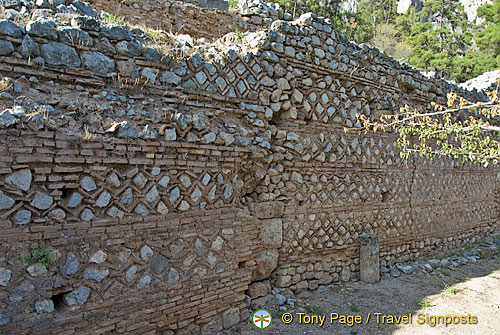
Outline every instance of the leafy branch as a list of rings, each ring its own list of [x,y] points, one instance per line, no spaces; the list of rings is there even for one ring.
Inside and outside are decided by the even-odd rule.
[[[400,113],[383,115],[378,121],[371,121],[366,115],[357,115],[362,125],[358,130],[367,131],[392,131],[400,135],[397,142],[401,150],[400,154],[402,158],[407,159],[412,153],[431,158],[442,156],[460,159],[464,162],[468,161],[486,166],[490,164],[498,164],[500,156],[500,128],[498,124],[500,113],[500,100],[496,92],[489,93],[490,101],[483,103],[471,103],[455,93],[448,94],[447,107],[432,102],[435,111],[427,113],[417,109],[413,109],[408,106],[401,108]]]

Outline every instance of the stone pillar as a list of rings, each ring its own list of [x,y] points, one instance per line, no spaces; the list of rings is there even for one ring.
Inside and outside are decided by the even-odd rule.
[[[377,283],[380,279],[379,258],[379,254],[378,237],[375,235],[363,235],[359,237],[360,241],[360,280],[364,282],[371,283]]]

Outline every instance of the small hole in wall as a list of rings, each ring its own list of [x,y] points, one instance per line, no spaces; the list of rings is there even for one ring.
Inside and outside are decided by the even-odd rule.
[[[238,268],[240,269],[246,267],[244,266],[245,262],[246,261],[243,261],[238,263]]]
[[[73,189],[63,188],[61,192],[62,192],[61,197],[61,199],[68,199],[70,197],[72,190]]]
[[[299,206],[303,206],[304,201],[302,200],[301,200],[298,202]]]
[[[64,295],[67,292],[62,292],[52,296],[51,299],[53,302],[55,311],[60,311],[64,309],[65,308]]]
[[[382,197],[382,201],[383,203],[387,202],[387,201],[389,197],[389,196],[388,192],[383,192],[381,193]]]

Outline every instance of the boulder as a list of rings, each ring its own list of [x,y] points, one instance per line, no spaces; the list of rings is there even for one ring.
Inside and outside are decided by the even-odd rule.
[[[41,53],[47,65],[60,66],[77,67],[81,67],[81,61],[75,49],[66,45],[61,43],[52,42],[47,44],[43,44],[41,47]]]
[[[257,264],[253,272],[252,276],[252,280],[255,281],[261,280],[269,278],[272,271],[277,267],[278,263],[278,255],[279,255],[277,250],[263,250],[260,254],[256,260]]]
[[[83,52],[81,56],[82,64],[83,62],[83,67],[97,74],[102,75],[108,75],[115,70],[115,61],[111,59],[103,54],[99,52]]]
[[[34,21],[29,22],[26,27],[26,31],[29,35],[56,40],[57,40],[58,36],[56,28],[56,23],[53,19],[48,19],[45,17],[41,17]]]
[[[8,20],[0,20],[0,35],[6,35],[15,38],[21,38],[24,33],[24,28],[18,24]]]
[[[6,56],[11,54],[14,50],[13,44],[10,41],[0,40],[0,56]]]
[[[84,46],[93,46],[93,40],[88,33],[80,29],[75,28],[71,27],[60,27],[57,31],[60,41],[73,45]]]

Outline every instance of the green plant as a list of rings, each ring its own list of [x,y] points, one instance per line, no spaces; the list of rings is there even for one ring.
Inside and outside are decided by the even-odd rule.
[[[467,279],[465,278],[460,276],[456,276],[455,279],[459,282],[463,282]]]
[[[450,293],[454,295],[458,293],[459,292],[458,287],[457,289],[454,285],[450,286],[447,284],[445,284],[444,287],[445,290]]]
[[[33,248],[30,255],[24,255],[19,257],[25,262],[32,263],[39,263],[45,266],[47,266],[56,262],[52,259],[51,254],[52,256],[52,251],[48,249],[45,248],[44,244],[42,244],[37,248]]]
[[[238,2],[240,1],[237,0],[230,0],[228,1],[229,7],[230,8],[236,8],[238,6]]]
[[[305,308],[306,312],[310,314],[320,315],[325,313],[324,312],[320,307],[312,305],[306,305]]]
[[[125,24],[124,17],[120,17],[107,13],[105,13],[102,17],[102,21],[107,24],[114,24],[123,25]]]
[[[247,32],[242,32],[237,29],[235,32],[236,37],[240,40],[241,40],[245,37],[248,36],[249,33]]]
[[[442,269],[442,271],[441,271],[443,275],[448,276],[452,275],[451,274],[449,270],[447,269]]]
[[[353,305],[351,307],[351,311],[356,313],[360,312],[360,310],[357,306]]]
[[[428,302],[424,300],[422,300],[418,302],[418,306],[422,308],[425,308],[433,306]]]
[[[465,250],[469,251],[469,253],[472,249],[472,244],[470,243],[466,243],[465,246]]]

